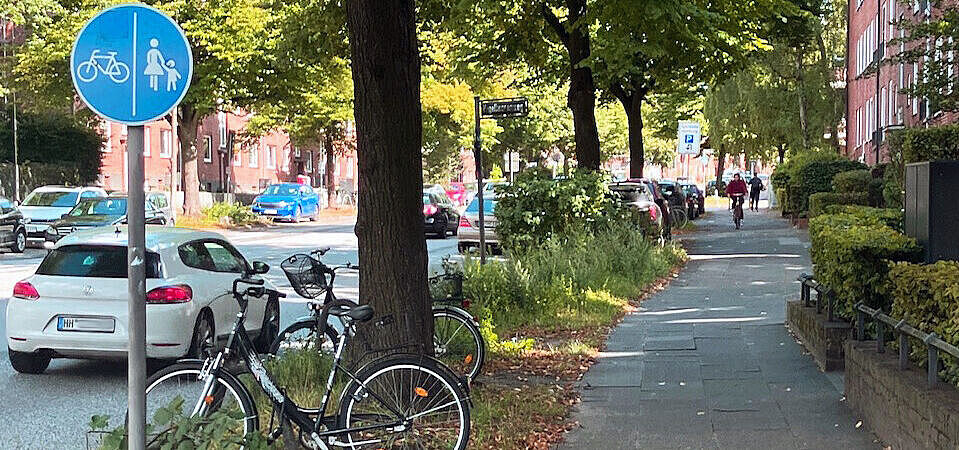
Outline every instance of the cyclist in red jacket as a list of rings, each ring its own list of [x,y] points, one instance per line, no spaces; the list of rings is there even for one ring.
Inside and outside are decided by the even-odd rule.
[[[733,203],[732,208],[735,209],[737,204],[741,207],[745,199],[745,197],[748,193],[748,189],[747,184],[743,181],[738,173],[733,176],[733,180],[726,186],[726,195],[731,198]]]

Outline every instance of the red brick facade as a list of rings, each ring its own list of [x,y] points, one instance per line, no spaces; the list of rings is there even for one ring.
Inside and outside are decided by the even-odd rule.
[[[200,191],[256,193],[268,184],[283,181],[295,181],[298,174],[310,176],[313,187],[325,186],[325,155],[316,148],[299,148],[292,145],[289,136],[279,130],[249,141],[241,135],[251,115],[240,112],[234,113],[221,112],[207,117],[198,130],[197,157]],[[178,145],[175,140],[171,124],[164,119],[145,125],[145,181],[148,189],[169,191],[171,173],[180,173],[181,161],[176,159]],[[106,139],[103,151],[100,181],[106,190],[127,191],[126,126],[114,123],[104,123],[102,131]],[[356,186],[356,157],[354,147],[336,143],[339,147],[334,168],[334,178],[337,186],[345,185]],[[236,134],[233,151],[226,146],[230,131]],[[346,133],[351,136],[354,130],[350,127]],[[177,190],[182,190],[178,182]]]
[[[929,1],[872,0],[849,0],[848,11],[847,72],[847,134],[846,157],[872,165],[876,163],[876,146],[872,136],[876,130],[885,131],[892,127],[930,126],[955,122],[957,118],[955,113],[930,112],[925,99],[912,98],[898,91],[911,85],[921,74],[921,66],[917,64],[883,64],[879,66],[878,87],[876,70],[869,70],[877,48],[884,60],[902,50],[901,44],[886,45],[891,39],[903,37],[903,31],[894,24],[899,20],[923,20],[938,13]],[[879,162],[889,160],[885,143],[880,146]]]

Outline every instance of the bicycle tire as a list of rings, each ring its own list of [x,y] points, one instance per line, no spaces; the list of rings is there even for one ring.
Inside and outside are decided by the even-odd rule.
[[[426,434],[416,425],[422,422],[421,418],[432,416],[437,412],[423,413],[438,408],[453,407],[452,411],[458,415],[459,424],[455,437],[451,437],[451,450],[463,450],[467,448],[470,434],[470,406],[467,393],[450,370],[432,358],[413,355],[394,355],[374,362],[363,368],[344,390],[340,400],[339,428],[344,429],[362,426],[364,417],[375,416],[372,420],[381,417],[384,413],[361,414],[361,406],[375,406],[379,402],[371,392],[384,399],[395,399],[398,403],[408,397],[409,405],[391,405],[396,409],[408,414],[418,405],[424,410],[405,418],[413,418],[408,429],[396,432],[382,428],[389,435],[400,435],[400,441],[407,438],[420,439]],[[347,448],[357,449],[374,448],[391,448],[397,441],[386,443],[369,436],[378,428],[355,433],[344,433],[342,437]],[[383,389],[391,385],[403,384],[394,394]],[[406,386],[404,376],[409,376],[409,393],[403,392]],[[417,403],[417,397],[430,400],[424,405]],[[445,444],[441,447],[431,446],[422,446],[414,448],[446,448]],[[431,384],[421,381],[431,379]],[[431,392],[422,387],[427,386]],[[436,388],[442,389],[438,394]]]
[[[433,306],[435,357],[445,364],[457,375],[463,375],[470,383],[478,377],[485,362],[486,346],[485,340],[482,335],[472,316],[458,309],[444,306]],[[457,336],[461,328],[465,328],[472,340],[474,347],[465,346],[456,346],[453,348],[463,348],[465,352],[450,351],[450,345]],[[460,328],[453,330],[453,335],[446,338],[449,328],[438,326],[438,319],[448,318],[460,324]],[[439,328],[443,328],[444,338],[439,338]],[[445,344],[440,345],[438,340],[445,340]]]
[[[681,209],[674,209],[672,212],[672,220],[673,224],[680,228],[682,228],[686,226],[689,220],[685,212]]]
[[[147,420],[149,425],[153,417],[151,413],[151,398],[154,400],[152,413],[158,408],[167,406],[169,402],[178,397],[184,400],[183,406],[184,410],[191,408],[194,403],[200,401],[199,397],[191,398],[185,397],[180,394],[190,394],[189,390],[200,388],[196,395],[202,395],[202,387],[205,381],[198,379],[205,363],[201,361],[186,361],[169,366],[155,373],[146,380],[146,394]],[[215,403],[214,409],[219,410],[229,398],[225,395],[229,393],[233,400],[242,413],[242,418],[238,420],[238,426],[242,426],[242,435],[240,439],[258,430],[258,414],[251,395],[244,385],[234,376],[221,368],[216,378],[218,389],[207,404]],[[179,385],[159,389],[164,386],[181,381],[185,383],[189,381],[190,385]],[[150,393],[159,394],[152,397]],[[154,428],[155,434],[160,432]]]
[[[268,352],[270,355],[277,356],[285,340],[295,333],[302,330],[316,330],[316,321],[315,320],[302,320],[290,325],[278,334],[271,345]],[[333,328],[328,326],[325,333],[332,343],[337,342],[338,334]]]

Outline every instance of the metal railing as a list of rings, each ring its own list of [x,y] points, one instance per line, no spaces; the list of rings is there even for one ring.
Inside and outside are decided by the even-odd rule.
[[[929,387],[935,387],[939,380],[938,374],[940,355],[940,351],[959,359],[959,348],[941,339],[934,333],[926,333],[910,325],[903,320],[897,320],[876,309],[870,308],[861,302],[856,304],[854,308],[857,314],[855,339],[859,341],[865,341],[865,321],[867,317],[873,319],[876,325],[876,337],[877,353],[885,353],[885,328],[887,327],[894,331],[897,337],[899,345],[898,365],[900,370],[905,370],[909,367],[910,337],[917,339],[927,346],[927,383]]]
[[[834,321],[835,294],[832,289],[818,282],[810,274],[802,273],[797,279],[801,284],[801,299],[805,307],[810,307],[812,303],[811,294],[811,289],[816,291],[815,305],[818,314],[822,314],[824,305],[823,299],[825,298],[825,304],[827,312],[827,321]]]

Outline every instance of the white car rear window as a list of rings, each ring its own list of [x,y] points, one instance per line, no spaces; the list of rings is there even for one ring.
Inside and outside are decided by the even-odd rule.
[[[44,259],[37,270],[36,275],[43,275],[100,278],[126,278],[128,269],[127,256],[127,247],[121,246],[68,245],[52,250]],[[146,278],[162,278],[162,273],[159,254],[152,252],[146,252]]]

